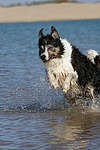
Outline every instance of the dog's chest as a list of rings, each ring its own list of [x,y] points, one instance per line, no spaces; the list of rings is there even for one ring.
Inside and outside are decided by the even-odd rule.
[[[72,73],[73,72],[74,72],[73,68],[70,62],[64,59],[55,59],[51,61],[50,60],[46,67],[48,74],[53,74],[53,75],[59,83],[59,84],[63,84],[63,83],[65,80],[68,74]]]

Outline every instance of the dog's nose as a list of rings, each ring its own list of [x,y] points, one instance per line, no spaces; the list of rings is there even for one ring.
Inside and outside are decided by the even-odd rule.
[[[42,61],[45,61],[46,56],[44,55],[41,56]]]

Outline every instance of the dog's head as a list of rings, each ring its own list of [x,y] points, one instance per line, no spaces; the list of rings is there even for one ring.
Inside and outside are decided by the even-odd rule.
[[[60,38],[56,29],[52,26],[51,29],[51,33],[45,36],[43,34],[43,27],[39,32],[39,44],[38,42],[39,50],[39,56],[42,60],[44,63],[45,63],[52,59],[57,58],[61,58],[62,54],[63,56],[64,51],[64,47],[62,43],[61,42]]]

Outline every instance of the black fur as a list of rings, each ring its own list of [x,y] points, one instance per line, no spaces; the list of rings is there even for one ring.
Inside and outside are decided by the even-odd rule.
[[[75,69],[78,75],[78,81],[77,81],[79,85],[83,88],[85,88],[88,84],[92,85],[97,93],[100,93],[100,72],[97,68],[97,66],[90,61],[86,56],[79,52],[79,50],[73,46],[72,48],[73,48],[72,54],[71,57],[71,62],[74,69],[74,71]]]

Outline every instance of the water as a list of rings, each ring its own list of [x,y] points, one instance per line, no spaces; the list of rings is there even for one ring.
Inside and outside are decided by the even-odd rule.
[[[77,101],[77,105],[67,103],[65,97],[60,89],[56,91],[50,87],[46,77],[45,69],[40,60],[38,56],[38,33],[41,28],[44,28],[44,34],[50,33],[50,26],[54,26],[57,28],[61,38],[66,38],[74,45],[78,47],[82,53],[86,54],[87,49],[91,48],[97,50],[100,54],[100,20],[89,20],[85,21],[69,21],[51,22],[29,23],[18,23],[0,24],[0,149],[5,150],[19,149],[42,150],[71,150],[75,149],[90,150],[100,150],[100,108],[99,101],[100,103],[100,98],[97,98],[97,104],[95,107],[86,105],[87,101],[81,99]]]

